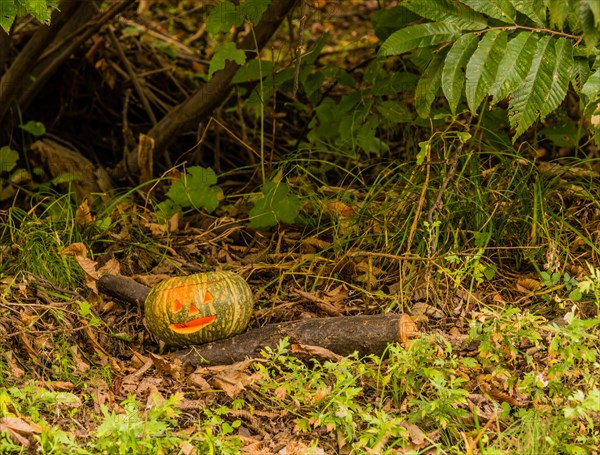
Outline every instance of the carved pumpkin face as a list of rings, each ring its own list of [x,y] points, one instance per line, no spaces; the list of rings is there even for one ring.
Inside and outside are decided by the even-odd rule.
[[[174,332],[180,334],[190,334],[198,331],[217,320],[214,312],[214,308],[208,308],[211,314],[203,316],[207,311],[202,312],[200,309],[203,305],[207,305],[214,301],[212,294],[208,291],[198,290],[201,292],[195,292],[197,285],[190,284],[171,288],[165,291],[167,293],[171,308],[167,313],[171,322],[168,327]],[[218,282],[216,281],[206,283],[206,285]]]
[[[213,272],[167,279],[155,286],[147,297],[145,304],[146,324],[152,333],[169,345],[178,346],[203,343],[231,336],[242,331],[248,323],[251,315],[253,303],[250,287],[241,277],[231,272]]]

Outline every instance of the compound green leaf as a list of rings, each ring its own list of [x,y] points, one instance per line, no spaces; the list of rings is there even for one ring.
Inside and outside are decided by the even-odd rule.
[[[589,60],[586,58],[574,58],[574,62],[572,74],[571,79],[571,83],[576,93],[580,94],[584,86],[591,74],[591,70],[589,64]]]
[[[49,12],[46,0],[20,0],[19,2],[27,11],[30,14],[40,21],[44,23],[49,23],[50,18]],[[1,2],[1,3],[5,3],[6,0]]]
[[[424,47],[436,45],[446,41],[452,41],[460,37],[460,31],[454,26],[449,24],[437,22],[427,23],[411,25],[395,32],[383,42],[379,51],[379,56],[385,56],[398,55],[420,47]]]
[[[598,27],[600,27],[600,2],[597,0],[583,0],[583,1],[587,6],[591,12],[593,16]]]
[[[235,61],[237,64],[242,65],[246,62],[246,55],[244,51],[237,48],[235,42],[225,42],[216,46],[214,54],[210,62],[208,76],[210,79],[215,72],[224,69],[227,60]]]
[[[434,55],[429,64],[423,73],[417,85],[415,92],[415,107],[417,112],[420,117],[425,118],[429,117],[431,106],[440,88],[442,77],[443,64],[446,56],[446,53],[441,52]]]
[[[271,2],[271,0],[246,0],[240,4],[240,10],[243,16],[249,20],[252,24],[256,25],[259,21],[264,13]]]
[[[226,32],[230,30],[232,26],[238,26],[242,25],[244,18],[238,7],[229,1],[222,1],[210,13],[206,21],[206,31],[210,34],[215,34],[221,32]]]
[[[497,70],[503,55],[506,51],[507,39],[507,33],[499,30],[490,30],[479,43],[478,47],[473,54],[466,68],[466,85],[465,90],[467,102],[472,113],[476,113],[477,109],[483,100],[487,95],[496,78]]]
[[[542,27],[545,25],[546,13],[546,7],[541,0],[510,0],[515,9],[526,16],[534,22],[536,26]]]
[[[562,29],[569,15],[572,5],[572,1],[568,0],[547,0],[548,8],[549,21],[551,26],[559,30]]]
[[[495,82],[490,89],[489,94],[494,97],[493,103],[501,101],[514,91],[521,83],[527,74],[529,70],[533,56],[535,52],[539,38],[537,34],[529,32],[520,32],[515,38],[508,42],[506,51],[499,65]]]
[[[600,38],[600,22],[596,21],[594,15],[589,3],[585,2],[581,4],[580,12],[581,24],[583,31],[583,37],[586,44],[589,48],[594,48],[598,42]],[[596,1],[600,3],[600,0],[594,0]]]
[[[477,48],[479,40],[475,34],[469,33],[461,36],[454,44],[448,53],[446,57],[442,73],[441,87],[450,107],[452,113],[455,114],[457,107],[462,95],[465,81],[465,66]]]
[[[204,208],[209,213],[215,210],[223,196],[221,188],[215,185],[217,181],[217,177],[214,171],[210,168],[204,168],[200,166],[194,166],[187,169],[187,173],[174,183],[166,194],[173,202],[181,207],[190,207],[194,209]]]
[[[582,1],[583,3],[587,0],[567,0],[566,2],[568,9],[565,27],[568,27],[572,32],[580,34],[582,30],[580,13]]]
[[[556,109],[565,98],[572,72],[573,64],[573,47],[571,41],[560,37],[555,43],[554,47],[555,53],[555,61],[554,65],[551,69],[551,83],[540,112],[540,117],[542,120],[549,114]]]
[[[447,0],[405,0],[402,4],[402,6],[428,19],[438,22],[443,22],[454,25],[460,29],[469,29],[480,30],[486,27],[487,23],[486,18],[472,9],[458,2],[454,2]]]
[[[490,17],[506,23],[514,24],[514,20],[516,13],[515,9],[512,5],[509,0],[462,0],[462,2],[470,7],[474,10],[484,14]]]
[[[17,5],[15,4],[13,0],[0,0],[0,7],[1,5],[0,14],[0,25],[6,33],[8,33],[18,13]]]
[[[600,96],[600,70],[597,70],[591,74],[583,86],[581,91],[584,95],[588,97],[589,100],[594,101]]]
[[[529,128],[538,118],[542,119],[556,108],[563,101],[567,89],[573,63],[571,42],[564,39],[554,40],[546,36],[540,40],[528,74],[521,85],[514,93],[509,104],[509,119],[511,127],[515,128],[515,135],[513,141]]]
[[[556,59],[550,36],[545,36],[540,39],[528,73],[524,81],[514,93],[509,102],[509,120],[512,128],[515,128],[515,138],[521,135],[528,127],[532,125],[539,116],[541,109],[544,97],[543,93],[548,92],[551,82],[551,67]],[[551,64],[549,66],[545,61]]]
[[[300,202],[297,196],[291,193],[289,187],[286,183],[268,181],[260,188],[264,196],[257,201],[254,206],[250,211],[250,225],[258,229],[264,229],[276,226],[280,222],[290,223],[294,222],[299,212],[300,206]]]

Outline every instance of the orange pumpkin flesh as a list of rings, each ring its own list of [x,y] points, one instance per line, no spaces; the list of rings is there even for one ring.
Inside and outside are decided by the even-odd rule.
[[[181,346],[208,342],[234,335],[242,331],[248,323],[252,312],[252,293],[247,283],[239,276],[231,272],[212,272],[167,279],[157,285],[152,289],[145,302],[146,324],[153,334],[170,346]]]
[[[200,318],[187,322],[179,324],[170,324],[169,327],[175,332],[181,334],[190,334],[196,332],[200,330],[204,327],[212,323],[216,318],[216,316],[208,316],[206,317]]]

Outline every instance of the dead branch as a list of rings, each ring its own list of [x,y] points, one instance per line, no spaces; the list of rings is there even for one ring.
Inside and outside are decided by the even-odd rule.
[[[0,80],[0,124],[17,97],[23,90],[30,79],[30,76],[41,54],[46,50],[48,45],[65,25],[74,16],[84,3],[76,0],[64,0],[60,5],[61,11],[55,11],[52,16],[51,26],[41,26],[32,37],[24,48],[19,53],[7,71]]]
[[[98,11],[98,7],[92,2],[82,2],[83,5],[55,38],[50,47],[42,54],[32,73],[35,79],[18,98],[17,102],[22,110],[26,109],[46,84],[49,79],[58,71],[63,64],[84,42],[97,33],[104,26],[126,9],[135,0],[120,0],[113,3],[98,15],[94,16]]]
[[[117,299],[123,302],[130,303],[139,306],[143,305],[150,291],[150,288],[126,277],[113,275],[102,275],[97,283],[97,287],[98,291],[109,296]]]
[[[155,139],[155,157],[162,152],[174,139],[187,130],[193,130],[200,120],[211,114],[214,110],[227,96],[231,88],[231,81],[241,65],[229,60],[222,71],[216,72],[212,79],[203,86],[188,99],[176,107],[164,117],[147,134]],[[264,47],[275,32],[284,18],[293,8],[297,0],[274,0],[267,9],[259,22],[254,28],[254,32],[247,35],[241,43],[240,48],[246,50],[247,61],[258,56],[258,51]],[[137,171],[136,153],[133,149],[127,159],[126,167],[133,171]]]
[[[275,348],[280,341],[287,337],[292,344],[319,346],[340,355],[349,355],[356,351],[362,356],[371,354],[382,355],[389,344],[400,340],[401,322],[401,314],[384,314],[310,319],[273,324],[250,330],[234,337],[188,348],[175,352],[171,355],[195,366],[204,362],[212,364],[230,364],[249,358],[260,356],[260,351],[267,347]]]

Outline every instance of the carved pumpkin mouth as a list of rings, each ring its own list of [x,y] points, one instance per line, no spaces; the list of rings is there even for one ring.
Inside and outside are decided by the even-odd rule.
[[[216,318],[217,317],[213,315],[195,319],[184,323],[174,324],[169,324],[169,328],[174,332],[180,334],[189,334],[194,333],[200,330],[210,324],[213,323]]]

